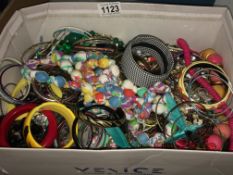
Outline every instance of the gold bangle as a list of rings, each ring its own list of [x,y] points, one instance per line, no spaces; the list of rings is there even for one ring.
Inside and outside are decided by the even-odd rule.
[[[69,128],[69,140],[67,144],[62,147],[65,148],[70,148],[74,143],[72,136],[72,125],[75,118],[75,116],[73,112],[68,108],[64,105],[56,102],[45,102],[38,106],[33,109],[28,115],[24,123],[23,130],[24,133],[27,127],[28,129],[27,135],[25,135],[26,141],[29,146],[36,148],[42,148],[42,147],[34,138],[31,132],[31,121],[34,115],[38,112],[42,110],[49,110],[57,113],[64,117],[66,121]],[[76,128],[76,134],[78,131],[78,124]]]
[[[224,77],[225,79],[226,77],[227,82],[231,82],[230,81],[226,74],[222,68],[214,64],[207,61],[198,61],[194,62],[190,65],[182,70],[181,76],[179,78],[178,83],[178,87],[182,94],[183,95],[186,97],[190,97],[189,96],[187,92],[184,84],[184,80],[185,76],[188,72],[190,70],[194,67],[198,65],[199,65],[203,64],[208,65],[216,69],[221,72]],[[208,110],[217,109],[222,103],[227,101],[229,97],[231,92],[231,88],[228,87],[227,91],[225,95],[222,99],[222,100],[216,103],[210,104],[200,104],[202,105]]]

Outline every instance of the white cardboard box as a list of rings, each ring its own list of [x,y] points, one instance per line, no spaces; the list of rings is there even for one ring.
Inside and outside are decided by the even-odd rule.
[[[175,6],[166,5],[126,3],[121,4],[122,10],[119,15],[107,16],[100,16],[96,3],[48,3],[42,5],[26,8],[16,12],[5,27],[0,37],[0,58],[7,56],[18,57],[22,54],[24,50],[33,44],[39,42],[40,36],[43,36],[44,40],[48,40],[52,38],[52,34],[58,27],[69,26],[80,27],[89,30],[94,30],[101,33],[111,34],[120,38],[126,42],[130,39],[138,34],[151,34],[160,38],[169,43],[175,43],[177,38],[181,37],[185,38],[193,49],[198,50],[210,47],[215,48],[224,58],[224,66],[232,81],[233,79],[233,25],[232,18],[228,9],[224,8]],[[68,175],[89,174],[127,174],[152,175],[156,174],[177,175],[185,174],[186,175],[229,175],[233,174],[231,168],[233,161],[233,153],[227,152],[219,152],[176,150],[148,149],[120,150],[101,150],[97,151],[85,150],[23,149],[0,148],[0,175],[25,175],[30,174],[37,175],[49,175],[54,174],[59,175],[70,174]],[[11,78],[15,77],[12,72]]]

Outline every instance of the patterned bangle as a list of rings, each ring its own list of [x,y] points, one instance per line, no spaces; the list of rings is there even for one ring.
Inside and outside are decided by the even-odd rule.
[[[153,36],[149,35],[138,35],[130,41],[123,55],[121,62],[121,67],[125,76],[139,86],[149,87],[155,83],[156,82],[165,80],[169,75],[174,65],[174,61],[171,53],[165,43],[159,39]],[[162,72],[154,74],[151,73],[142,69],[138,64],[135,59],[133,55],[133,48],[135,47],[139,47],[148,48],[147,50],[150,55],[149,56],[155,57],[160,65],[164,65],[164,67],[161,67]]]
[[[101,127],[107,128],[108,127],[114,127],[123,125],[125,122],[126,121],[124,115],[118,115],[117,111],[115,111],[112,109],[106,106],[102,105],[94,105],[85,108],[81,111],[79,111],[79,117],[80,119],[89,123],[96,126]],[[96,115],[92,110],[94,111],[97,110],[101,111],[102,109],[104,112],[105,113],[101,116],[96,116]],[[120,110],[122,109],[118,109],[116,110]]]

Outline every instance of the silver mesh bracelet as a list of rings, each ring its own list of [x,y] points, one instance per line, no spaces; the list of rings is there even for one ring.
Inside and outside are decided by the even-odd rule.
[[[154,36],[148,35],[138,35],[129,42],[123,54],[121,61],[121,68],[125,76],[135,84],[135,85],[143,87],[149,87],[153,85],[155,83],[167,79],[174,65],[174,60],[172,55],[168,48],[163,41],[158,38]],[[133,52],[135,52],[135,48],[140,48],[156,58],[161,70],[160,74],[153,74],[142,69],[135,60],[133,56]],[[144,49],[147,48],[149,49]]]

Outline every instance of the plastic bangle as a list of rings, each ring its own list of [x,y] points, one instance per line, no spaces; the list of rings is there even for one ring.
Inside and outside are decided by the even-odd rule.
[[[14,104],[23,104],[25,103],[24,100],[20,99],[17,99],[10,96],[4,89],[2,82],[3,74],[9,69],[13,67],[17,67],[22,65],[14,64],[9,64],[0,68],[0,95],[4,101],[5,100],[7,102]]]
[[[23,99],[25,99],[28,95],[30,91],[30,85],[31,85],[29,81],[23,78],[17,83],[17,84],[12,92],[11,96],[15,98],[20,92],[21,91],[27,87],[26,92]],[[8,112],[14,108],[15,108],[15,105],[13,104],[7,103],[7,112]]]
[[[30,112],[32,109],[36,107],[36,104],[32,104],[32,103],[30,104],[26,104],[15,108],[11,111],[5,116],[0,124],[0,146],[9,147],[10,147],[10,145],[8,141],[8,132],[12,123],[17,117],[22,115],[22,114]],[[52,113],[48,111],[42,111],[44,115],[46,115],[48,119],[49,123],[48,130],[45,136],[41,142],[42,147],[48,147],[52,146],[53,142],[57,135],[57,130],[55,130],[53,129],[57,127],[57,124],[54,116],[53,113]]]
[[[216,68],[218,70],[220,70],[228,81],[229,82],[230,82],[227,76],[222,68],[209,62],[205,61],[198,61],[189,65],[188,67],[184,68],[178,81],[178,87],[179,87],[181,92],[184,96],[189,97],[189,96],[186,90],[184,83],[184,79],[186,74],[194,67],[200,67],[200,65],[208,65],[208,66]],[[227,101],[231,92],[231,89],[229,88],[228,87],[226,95],[220,101],[216,103],[210,104],[201,104],[207,109],[217,109],[222,103]]]
[[[59,103],[53,102],[46,102],[34,108],[29,114],[24,123],[24,133],[26,129],[27,130],[27,134],[25,136],[27,144],[32,146],[40,148],[41,146],[34,138],[31,132],[30,125],[31,125],[31,121],[33,117],[35,114],[36,113],[42,110],[49,110],[58,113],[65,118],[70,130],[70,138],[67,144],[62,147],[65,148],[70,148],[73,144],[74,142],[71,135],[72,131],[72,125],[75,118],[75,116],[71,110],[64,105]],[[76,125],[76,130],[78,127],[78,125]],[[77,130],[76,132],[78,132]]]
[[[112,127],[110,128],[105,128],[106,132],[113,138],[113,140],[116,144],[118,146],[121,148],[128,149],[126,148],[131,148],[130,143],[129,145],[128,141],[125,136],[121,129],[118,127]]]

